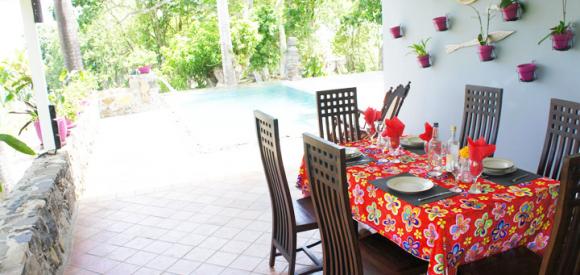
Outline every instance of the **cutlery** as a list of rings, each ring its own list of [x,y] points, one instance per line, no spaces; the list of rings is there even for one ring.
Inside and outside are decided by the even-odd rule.
[[[530,176],[529,174],[525,174],[520,176],[514,178],[514,179],[511,180],[512,183],[515,183],[520,181]]]
[[[453,192],[449,191],[444,192],[440,193],[425,197],[421,198],[418,199],[419,203],[420,202],[434,198],[445,195],[449,194],[453,194]]]

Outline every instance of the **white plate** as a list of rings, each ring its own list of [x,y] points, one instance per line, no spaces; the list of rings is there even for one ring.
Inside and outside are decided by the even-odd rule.
[[[405,176],[401,177],[397,177],[392,179],[387,182],[387,186],[391,189],[403,193],[417,193],[421,192],[426,191],[434,187],[434,183],[426,179],[410,176]]]
[[[409,137],[405,137],[401,138],[401,143],[403,146],[412,147],[418,147],[423,146],[424,142],[423,140],[416,136],[407,136]]]
[[[509,169],[513,168],[514,167],[514,163],[512,161],[504,159],[498,158],[487,158],[483,160],[483,164],[484,168],[492,170],[499,170],[498,172],[502,170]]]
[[[352,159],[360,157],[363,155],[358,148],[350,147],[346,147],[345,150],[345,154],[347,159]]]
[[[517,167],[513,166],[510,168],[501,170],[487,169],[485,167],[483,173],[487,175],[496,176],[501,176],[513,173],[517,171]]]

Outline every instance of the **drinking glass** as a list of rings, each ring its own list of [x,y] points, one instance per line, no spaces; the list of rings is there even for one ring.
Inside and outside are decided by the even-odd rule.
[[[427,158],[427,163],[430,169],[427,175],[434,178],[441,176],[443,174],[444,162],[445,153],[441,145],[440,147],[435,146],[435,147],[428,149]]]
[[[450,190],[451,192],[460,193],[464,191],[460,188],[459,189],[459,184],[465,176],[466,172],[469,173],[469,160],[467,159],[460,158],[460,159],[456,161],[451,165],[452,169],[451,173],[453,174],[454,178],[454,186],[448,190]]]
[[[480,161],[470,160],[469,164],[470,168],[470,173],[473,178],[473,183],[469,191],[469,193],[474,194],[482,194],[482,192],[480,188],[479,189],[478,179],[481,175],[483,171],[483,165],[482,161]]]
[[[379,134],[378,136],[376,129],[374,133],[372,133],[371,129],[372,129],[370,125],[367,125],[367,127],[365,131],[367,134],[370,144],[369,143],[369,148],[376,148],[376,143],[379,142],[375,140],[375,135],[377,136],[377,140],[379,136]]]
[[[377,140],[378,147],[382,150],[381,151],[383,158],[379,159],[378,162],[381,163],[385,163],[390,161],[386,158],[384,158],[385,155],[389,153],[389,141],[387,137],[383,137],[382,135],[378,135],[377,138],[378,142]]]
[[[386,137],[387,139],[387,143],[389,152],[388,155],[395,158],[389,161],[392,163],[400,163],[400,160],[397,158],[402,155],[402,153],[400,149],[400,137]]]

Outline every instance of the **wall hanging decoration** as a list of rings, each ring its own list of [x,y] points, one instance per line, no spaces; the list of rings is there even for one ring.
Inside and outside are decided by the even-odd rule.
[[[478,0],[456,0],[460,3],[466,5],[468,5],[476,2]]]
[[[415,54],[417,57],[419,64],[422,68],[426,68],[431,66],[431,57],[427,50],[427,45],[431,38],[427,38],[409,46],[411,50],[410,54],[411,53]]]
[[[449,54],[461,49],[464,48],[472,47],[480,45],[480,41],[476,38],[474,39],[463,43],[447,45],[446,48],[446,52]],[[502,40],[503,40],[514,33],[516,32],[514,31],[496,31],[488,34],[488,41],[491,43],[496,43]]]
[[[448,30],[450,25],[449,22],[449,18],[446,16],[441,16],[433,19],[433,23],[437,31],[444,31]]]
[[[394,39],[397,39],[403,36],[403,28],[399,25],[390,28],[390,31]]]
[[[575,35],[572,26],[571,22],[567,22],[566,14],[567,12],[567,4],[568,0],[562,0],[562,12],[563,16],[561,21],[555,26],[550,29],[550,33],[538,42],[538,45],[550,37],[552,38],[552,46],[554,50],[562,51],[566,51],[573,47]]]
[[[521,64],[517,66],[517,70],[519,77],[520,81],[525,82],[531,82],[535,80],[536,78],[536,71],[537,67],[536,64],[532,62],[533,63],[529,63]]]
[[[523,3],[522,3],[518,0],[501,0],[499,7],[501,9],[504,21],[514,21],[518,20],[521,16],[525,9],[525,7]]]

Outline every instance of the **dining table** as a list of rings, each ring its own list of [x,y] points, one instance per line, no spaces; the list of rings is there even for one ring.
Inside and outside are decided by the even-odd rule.
[[[343,143],[342,146],[358,148],[365,156],[363,160],[347,163],[347,173],[348,191],[353,219],[368,226],[412,255],[428,262],[428,274],[440,274],[455,275],[460,265],[476,261],[523,245],[541,255],[547,246],[556,210],[559,187],[559,181],[539,176],[519,169],[511,175],[500,177],[483,176],[477,179],[483,194],[473,194],[466,192],[455,193],[448,190],[456,184],[453,175],[446,173],[438,177],[428,177],[429,168],[426,155],[422,154],[422,150],[402,149],[400,156],[393,156],[367,139]],[[413,194],[401,193],[391,189],[387,184],[388,180],[403,176],[409,176],[427,179],[434,183],[434,187],[427,191]],[[304,196],[309,196],[309,182],[303,162],[298,175],[297,187],[301,189]],[[471,184],[459,183],[460,188],[468,190]]]

